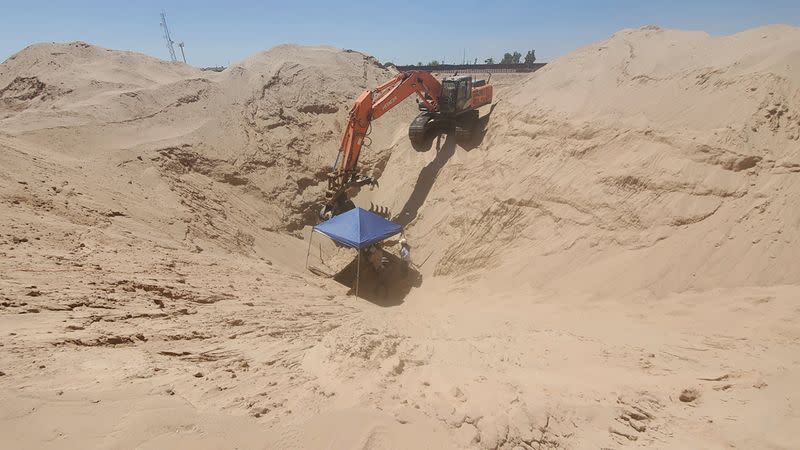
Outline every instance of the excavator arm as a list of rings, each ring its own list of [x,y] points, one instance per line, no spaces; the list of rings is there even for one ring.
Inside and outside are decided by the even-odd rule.
[[[411,71],[401,73],[386,83],[371,91],[367,90],[359,96],[351,109],[347,126],[343,136],[337,160],[336,171],[341,173],[355,170],[363,143],[372,121],[377,119],[414,93],[418,94],[423,104],[430,110],[436,110],[436,103],[441,93],[441,83],[429,73],[424,71]]]
[[[371,179],[358,176],[357,171],[358,160],[372,121],[377,119],[407,98],[416,93],[429,112],[438,109],[438,102],[442,89],[441,83],[429,73],[424,71],[410,71],[401,73],[374,90],[364,91],[357,99],[351,109],[333,171],[329,176],[326,204],[321,212],[322,217],[333,215],[345,206],[340,203],[349,201],[345,192],[348,188],[371,183]]]

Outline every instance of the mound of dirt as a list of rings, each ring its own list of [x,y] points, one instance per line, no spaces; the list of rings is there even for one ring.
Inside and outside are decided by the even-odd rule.
[[[70,43],[40,43],[29,46],[8,58],[0,68],[0,85],[5,85],[11,79],[22,76],[34,76],[46,83],[64,89],[83,89],[75,94],[87,94],[86,89],[98,91],[116,88],[121,89],[140,88],[177,81],[197,75],[200,71],[184,64],[174,63],[132,52],[107,49],[81,42]]]
[[[315,221],[327,174],[337,152],[341,131],[353,100],[363,89],[383,82],[393,74],[372,58],[357,52],[325,47],[280,46],[253,56],[219,73],[202,72],[187,66],[132,53],[104,49],[81,43],[63,44],[37,44],[24,49],[0,65],[0,116],[3,130],[16,138],[73,158],[92,160],[112,173],[120,171],[135,178],[157,170],[159,182],[169,185],[170,204],[176,201],[182,206],[165,211],[163,217],[182,217],[188,229],[179,239],[208,239],[230,250],[253,251],[257,234],[267,231],[298,232]],[[375,126],[370,136],[380,145],[364,151],[364,163],[379,170],[388,158],[387,150],[401,138],[391,119]],[[132,196],[162,198],[161,192],[144,193],[150,186],[133,184]],[[392,113],[396,117],[414,113],[409,105]],[[110,177],[107,189],[116,189],[116,177]]]
[[[603,42],[585,47],[552,63],[504,93],[491,117],[488,133],[477,149],[450,148],[444,157],[410,160],[404,152],[394,154],[386,169],[399,185],[418,186],[412,175],[427,170],[428,196],[420,204],[411,228],[412,240],[421,241],[423,254],[432,253],[426,272],[436,275],[493,279],[491,286],[518,288],[519,279],[533,288],[568,289],[600,295],[646,290],[659,294],[711,287],[798,283],[800,274],[791,268],[798,250],[797,224],[800,163],[800,68],[797,64],[800,29],[775,25],[715,39],[703,33],[662,30],[655,27],[621,31]],[[389,193],[377,197],[402,212],[417,191],[399,196]]]

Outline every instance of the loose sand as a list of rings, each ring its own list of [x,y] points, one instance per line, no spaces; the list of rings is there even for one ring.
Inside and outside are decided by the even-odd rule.
[[[1,448],[617,448],[800,448],[800,394],[800,29],[773,25],[725,37],[651,27],[620,31],[608,40],[582,48],[529,75],[494,75],[498,105],[489,112],[487,132],[462,146],[443,136],[438,151],[413,152],[405,134],[416,107],[410,100],[375,123],[362,160],[381,185],[356,197],[358,205],[382,204],[406,227],[417,269],[407,278],[394,280],[389,298],[375,299],[367,271],[363,299],[347,296],[352,266],[332,280],[305,270],[309,231],[349,106],[358,93],[393,76],[370,56],[328,47],[278,46],[216,73],[81,43],[32,45],[0,64],[0,397]],[[349,261],[346,253],[314,236],[311,262],[336,271]]]

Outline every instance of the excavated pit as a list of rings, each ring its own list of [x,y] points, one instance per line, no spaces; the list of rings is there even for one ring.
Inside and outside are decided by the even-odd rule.
[[[414,152],[406,128],[418,111],[409,100],[376,122],[361,162],[381,184],[355,197],[359,206],[380,205],[405,228],[417,270],[405,277],[393,273],[386,295],[380,295],[362,266],[363,299],[348,295],[354,274],[353,254],[313,240],[310,255],[325,261],[328,278],[306,271],[307,239],[349,108],[357,94],[390,78],[393,73],[362,53],[326,47],[277,46],[217,73],[81,43],[32,45],[0,64],[0,330],[0,398],[7,407],[0,416],[0,436],[22,446],[40,447],[57,435],[59,444],[72,447],[205,445],[285,448],[418,447],[503,449],[644,446],[685,448],[718,446],[798,448],[792,411],[799,407],[798,379],[798,249],[800,90],[796,61],[800,30],[775,25],[724,37],[654,28],[628,30],[564,56],[531,75],[494,74],[496,106],[485,110],[486,132],[464,146],[445,136],[436,150]]]

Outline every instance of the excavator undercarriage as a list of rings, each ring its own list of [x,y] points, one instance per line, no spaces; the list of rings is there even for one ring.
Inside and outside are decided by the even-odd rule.
[[[426,111],[421,112],[412,122],[409,127],[409,138],[413,148],[417,151],[425,151],[430,150],[432,139],[441,134],[455,134],[456,142],[460,144],[466,144],[471,141],[476,132],[478,132],[479,114],[478,110],[470,110],[452,117],[443,117],[435,113],[431,113]]]

